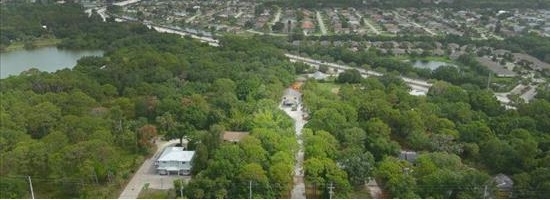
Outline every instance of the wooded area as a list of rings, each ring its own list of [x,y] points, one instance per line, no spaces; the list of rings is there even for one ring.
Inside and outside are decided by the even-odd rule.
[[[42,37],[62,38],[61,48],[103,49],[106,53],[103,57],[85,57],[73,68],[50,73],[32,70],[0,80],[0,157],[0,198],[29,198],[27,177],[32,176],[36,198],[115,198],[140,164],[152,154],[154,138],[189,139],[188,148],[196,151],[191,181],[184,188],[186,198],[248,198],[250,185],[253,198],[288,198],[293,185],[294,155],[298,147],[295,137],[293,121],[277,108],[283,90],[289,86],[306,66],[288,62],[283,50],[274,45],[275,39],[265,36],[248,37],[228,36],[221,38],[220,47],[212,47],[189,38],[155,32],[140,24],[104,22],[96,15],[88,18],[80,6],[73,4],[57,5],[11,4],[1,8],[2,48],[14,41],[27,41]],[[478,66],[470,66],[457,81],[449,80],[450,69],[446,68],[434,72],[418,71],[387,58],[380,58],[375,51],[352,55],[342,49],[300,49],[327,54],[343,60],[383,67],[388,71],[410,72],[452,82],[436,81],[425,97],[411,96],[407,85],[399,77],[389,74],[379,77],[362,78],[357,71],[351,70],[339,75],[335,84],[338,92],[326,91],[318,81],[308,80],[302,88],[304,104],[311,116],[303,132],[305,151],[304,175],[306,183],[315,186],[321,193],[320,198],[328,198],[328,184],[333,184],[335,198],[348,198],[353,189],[361,188],[369,178],[375,178],[382,186],[388,198],[483,198],[486,193],[499,193],[490,179],[501,172],[514,180],[513,198],[549,198],[549,90],[542,92],[530,103],[519,103],[516,110],[505,110],[490,91],[482,89],[485,81]],[[238,143],[222,142],[219,135],[224,131],[246,131],[251,133]],[[401,149],[418,152],[417,160],[410,162],[397,158]]]
[[[277,197],[289,190],[290,172],[293,160],[292,152],[296,143],[290,127],[292,123],[280,111],[276,110],[281,91],[294,80],[294,66],[285,60],[280,50],[252,39],[227,38],[222,41],[224,48],[214,48],[188,38],[184,39],[177,36],[157,33],[137,24],[109,23],[103,24],[97,19],[89,19],[95,26],[90,24],[73,27],[74,33],[66,36],[55,35],[63,39],[62,46],[74,48],[101,48],[107,51],[103,57],[88,57],[81,59],[72,70],[66,69],[52,74],[33,70],[1,80],[1,157],[1,194],[3,198],[28,198],[27,176],[32,176],[36,196],[40,198],[114,198],[133,172],[151,152],[152,139],[158,135],[166,139],[186,137],[191,141],[189,146],[197,151],[194,172],[204,171],[196,176],[189,187],[199,182],[202,189],[208,188],[201,180],[201,176],[222,178],[208,171],[227,173],[229,177],[223,184],[228,184],[235,180],[249,180],[248,173],[258,173],[266,175],[257,183],[269,185],[280,184],[279,188],[267,190],[258,188],[259,194]],[[252,135],[238,146],[224,145],[217,147],[221,130],[252,131]],[[64,9],[73,15],[61,16],[50,23],[54,24],[85,17],[79,6],[55,6],[51,9]],[[219,165],[223,170],[208,170],[218,165],[209,163],[214,161],[226,164],[221,158],[231,159],[228,149],[235,149],[235,154],[241,161],[234,160],[236,172],[242,171],[242,176],[236,176],[229,166]],[[20,9],[28,9],[32,13],[40,13],[50,9],[32,5],[18,5],[12,13],[23,13]],[[225,197],[238,197],[242,191],[230,191],[230,185],[222,185],[229,190]],[[190,189],[189,197],[210,197],[196,196],[199,192]],[[40,18],[39,14],[29,20]],[[58,31],[52,24],[54,34]]]
[[[382,184],[389,198],[482,198],[493,176],[498,173],[510,174],[514,181],[513,198],[549,198],[549,99],[536,99],[530,103],[521,105],[518,110],[504,110],[489,91],[455,86],[445,82],[436,82],[425,97],[409,95],[407,85],[400,79],[389,76],[363,79],[360,83],[339,85],[338,94],[325,90],[314,80],[307,82],[303,89],[305,105],[312,111],[312,116],[306,127],[312,130],[305,132],[306,150],[305,173],[307,182],[323,186],[330,181],[334,183],[341,198],[346,198],[351,185],[361,186],[368,177],[373,177]],[[402,149],[419,153],[417,159],[410,162],[396,158]],[[336,160],[346,173],[342,173],[339,168],[334,168]],[[497,188],[489,188],[486,192],[491,193],[497,192]]]

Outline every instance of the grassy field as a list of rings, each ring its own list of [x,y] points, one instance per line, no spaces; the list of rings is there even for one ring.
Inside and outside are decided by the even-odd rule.
[[[43,39],[37,39],[32,41],[31,44],[35,47],[39,47],[54,46],[60,43],[61,41],[61,39],[51,38],[45,38]],[[14,43],[13,43],[7,47],[6,47],[5,51],[12,51],[24,49],[25,45],[25,42],[16,42]]]
[[[138,197],[138,199],[171,199],[176,198],[175,192],[172,190],[163,190],[155,189],[143,188]]]
[[[325,92],[330,92],[336,94],[338,94],[338,89],[339,91],[340,86],[332,82],[327,82],[323,83],[318,83],[319,89]]]

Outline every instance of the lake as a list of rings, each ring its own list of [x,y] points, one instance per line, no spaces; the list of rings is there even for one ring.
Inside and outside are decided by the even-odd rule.
[[[65,68],[73,68],[79,59],[86,56],[103,56],[104,51],[98,50],[71,50],[59,49],[55,47],[44,47],[30,50],[19,50],[0,53],[0,78],[5,78],[11,75],[18,75],[22,72],[31,68],[36,68],[41,71],[52,72]]]
[[[438,61],[422,61],[418,60],[414,62],[412,62],[413,66],[413,67],[418,68],[423,68],[427,69],[434,70],[440,67],[441,66],[448,65],[453,66],[457,66],[451,63],[444,62]]]

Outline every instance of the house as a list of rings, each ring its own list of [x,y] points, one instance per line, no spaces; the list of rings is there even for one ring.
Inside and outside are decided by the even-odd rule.
[[[460,46],[459,44],[453,43],[449,43],[448,45],[448,49],[452,51],[453,52],[457,51],[458,49],[459,51]]]
[[[432,55],[439,56],[443,56],[445,53],[445,51],[441,49],[437,48],[437,49],[432,50]]]
[[[399,157],[399,159],[408,161],[408,162],[412,163],[416,160],[418,156],[417,152],[411,151],[401,151]]]
[[[510,70],[496,62],[492,61],[493,60],[487,57],[477,57],[476,59],[480,64],[484,66],[490,70],[494,73],[499,77],[512,77],[516,76],[516,73]]]
[[[245,136],[249,135],[249,132],[242,132],[228,131],[224,131],[222,135],[222,140],[230,142],[232,142],[236,143],[242,140]]]
[[[325,73],[318,71],[316,71],[316,72],[310,75],[308,75],[316,80],[322,80],[326,79],[327,75]]]
[[[306,20],[303,20],[301,27],[303,30],[311,32],[315,30],[315,26],[313,22],[309,19],[304,19]]]
[[[526,61],[529,65],[528,66],[534,70],[539,71],[549,70],[549,64],[545,63],[534,57],[527,54],[521,53],[513,53],[513,55],[514,59],[518,62]]]
[[[512,196],[513,185],[514,183],[512,179],[505,175],[500,173],[500,174],[497,175],[492,179],[496,186],[497,190],[494,197],[492,198],[511,198]]]
[[[172,146],[170,147],[166,147],[161,155],[156,159],[155,164],[156,170],[158,174],[163,175],[175,174],[182,175],[189,175],[191,171],[192,165],[192,160],[195,154],[195,151],[187,151],[182,147],[178,147]]]
[[[391,49],[391,53],[395,56],[401,56],[405,54],[406,54],[406,50],[398,48],[393,48],[395,49]]]

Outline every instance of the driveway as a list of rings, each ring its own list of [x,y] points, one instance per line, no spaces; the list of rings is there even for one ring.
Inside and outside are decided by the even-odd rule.
[[[298,106],[296,111],[292,111],[291,107],[280,106],[280,110],[281,109],[294,120],[295,124],[295,130],[297,141],[299,145],[299,150],[295,156],[296,162],[294,168],[295,174],[293,180],[294,180],[294,184],[293,188],[291,192],[291,199],[306,199],[303,168],[304,156],[304,148],[303,141],[301,137],[303,128],[307,121],[303,120],[303,115],[302,106]]]
[[[173,181],[178,179],[182,179],[187,182],[190,178],[189,176],[167,175],[160,175],[156,174],[154,163],[155,159],[161,154],[165,147],[173,145],[179,143],[178,139],[174,140],[166,141],[157,141],[157,150],[155,155],[145,161],[139,169],[134,175],[121,194],[120,193],[119,199],[137,199],[139,194],[145,185],[148,184],[148,188],[157,189],[169,189],[173,188]]]

